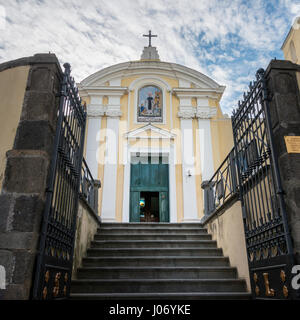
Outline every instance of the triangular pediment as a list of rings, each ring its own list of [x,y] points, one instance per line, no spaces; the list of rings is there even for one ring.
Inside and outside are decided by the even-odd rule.
[[[150,124],[148,124],[144,126],[133,130],[126,133],[125,137],[129,139],[173,139],[175,138],[175,134],[174,134],[169,131],[155,126],[149,123]]]

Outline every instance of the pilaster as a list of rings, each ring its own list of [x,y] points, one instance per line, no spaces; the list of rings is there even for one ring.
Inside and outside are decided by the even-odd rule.
[[[118,150],[119,146],[119,121],[122,114],[120,107],[120,100],[121,96],[108,96],[108,104],[105,113],[107,117],[106,140],[106,150],[104,172],[103,190],[102,211],[101,218],[103,222],[116,222],[116,205],[117,183]]]
[[[87,107],[88,124],[87,137],[86,142],[87,140],[86,153],[86,160],[90,170],[94,178],[97,179],[98,177],[98,172],[97,151],[99,143],[98,138],[98,133],[101,128],[102,122],[102,118],[105,113],[105,108],[103,105],[103,96],[91,96],[91,103]]]
[[[202,177],[202,181],[209,180],[212,176],[214,172],[213,157],[212,143],[211,130],[210,122],[212,117],[216,115],[216,108],[211,108],[208,103],[208,99],[203,99],[197,98],[196,118],[198,119],[198,127],[200,146],[201,168]]]
[[[193,132],[193,126],[192,122],[195,115],[195,109],[191,103],[191,98],[180,98],[180,103],[178,115],[180,119],[181,128],[182,150],[182,165],[183,197],[184,218],[183,219],[184,222],[198,222],[197,204],[196,191],[195,166]]]

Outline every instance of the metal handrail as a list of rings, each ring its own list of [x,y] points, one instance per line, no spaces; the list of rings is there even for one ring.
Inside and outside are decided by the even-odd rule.
[[[98,190],[101,186],[101,184],[100,180],[95,180],[93,177],[91,172],[85,159],[83,158],[82,166],[81,170],[80,189],[80,195],[86,200],[89,205],[94,211],[97,215],[98,211]]]
[[[238,192],[237,170],[236,163],[235,150],[233,148],[221,164],[212,177],[209,181],[203,181],[201,186],[204,191],[204,199],[205,215],[211,215],[219,208],[230,198]]]

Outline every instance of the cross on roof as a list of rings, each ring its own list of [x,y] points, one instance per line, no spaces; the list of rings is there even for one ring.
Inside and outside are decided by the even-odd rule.
[[[151,30],[149,30],[149,34],[147,35],[144,34],[143,37],[148,37],[149,39],[149,47],[151,47],[151,38],[153,37],[157,37],[157,35],[153,35],[151,34]]]

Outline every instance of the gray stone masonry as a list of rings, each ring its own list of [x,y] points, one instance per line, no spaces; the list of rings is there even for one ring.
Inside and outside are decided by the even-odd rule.
[[[0,65],[0,71],[7,69],[30,64],[30,67],[20,120],[17,130],[13,148],[6,153],[7,163],[2,192],[0,196],[0,264],[6,268],[6,290],[0,290],[0,299],[20,299],[25,300],[30,298],[36,255],[38,246],[42,215],[44,210],[46,185],[48,177],[56,125],[56,116],[59,105],[59,94],[62,72],[58,60],[54,54],[37,54],[31,57],[11,61]]]
[[[275,147],[278,158],[279,167],[282,183],[288,218],[288,222],[291,234],[293,246],[297,264],[300,264],[300,153],[287,153],[284,136],[300,136],[300,94],[296,76],[296,72],[300,72],[300,65],[294,64],[288,61],[276,60],[272,60],[269,65],[266,71],[266,77],[270,103],[269,101],[271,121]]]

